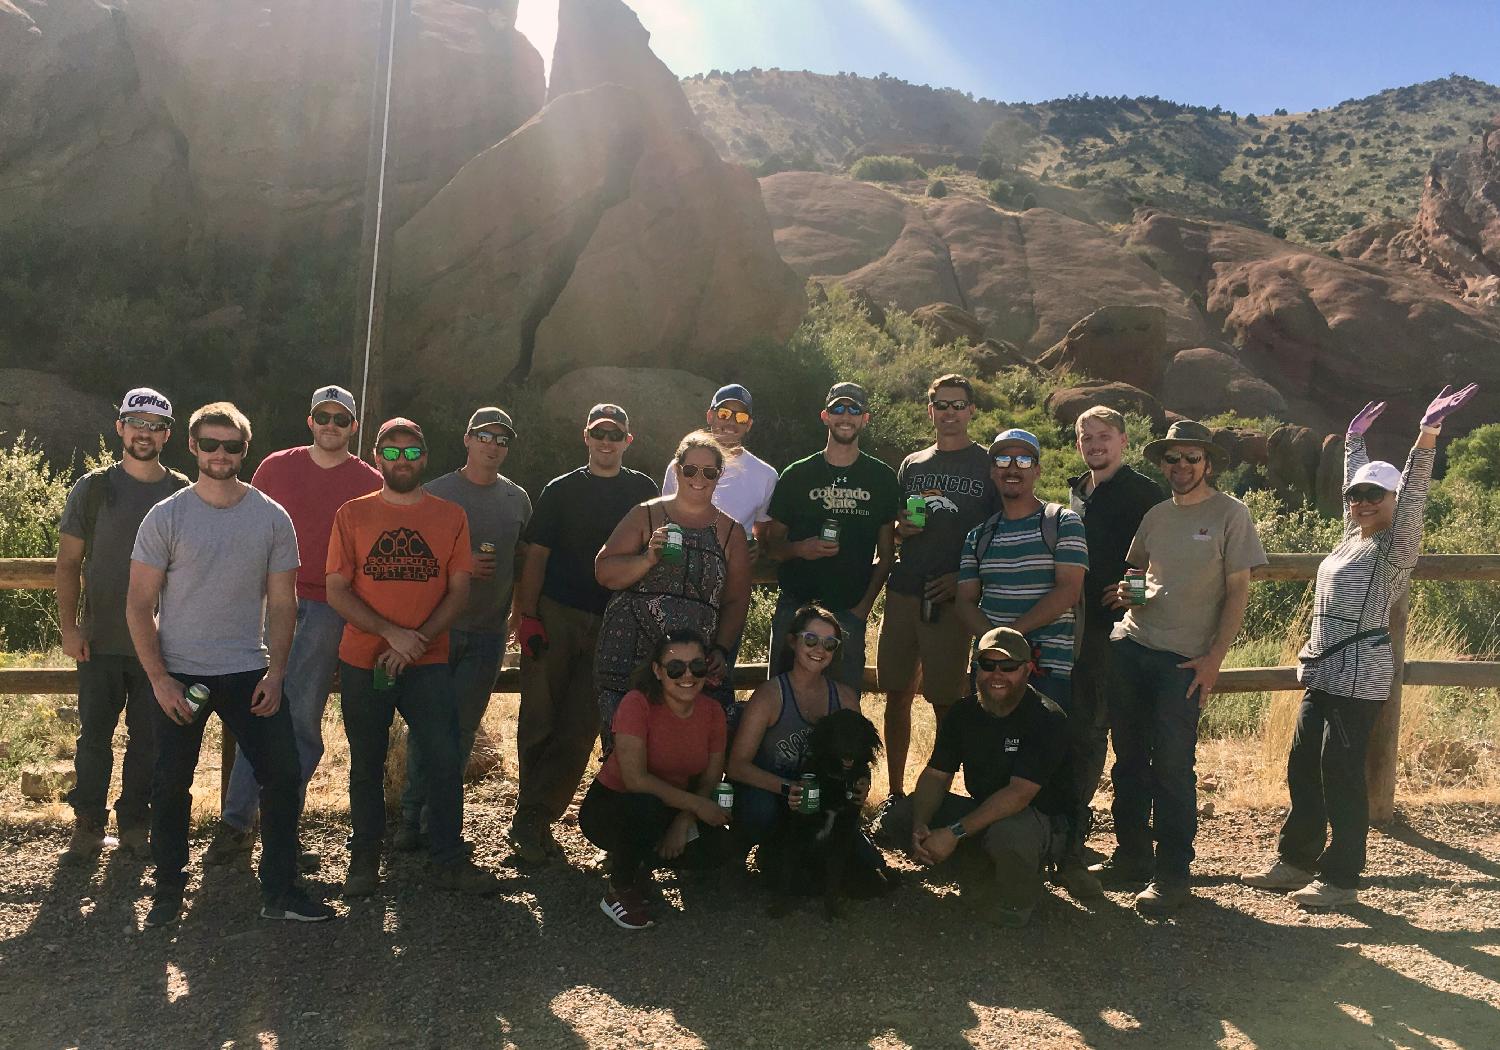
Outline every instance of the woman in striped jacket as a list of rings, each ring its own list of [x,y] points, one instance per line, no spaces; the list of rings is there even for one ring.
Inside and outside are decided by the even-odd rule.
[[[1419,434],[1402,473],[1388,462],[1368,460],[1364,435],[1386,407],[1384,402],[1367,404],[1350,422],[1346,436],[1344,536],[1317,569],[1311,637],[1299,656],[1299,679],[1305,688],[1286,771],[1292,804],[1278,839],[1278,858],[1267,870],[1244,877],[1247,884],[1261,888],[1293,891],[1292,900],[1306,908],[1329,908],[1354,903],[1365,860],[1368,814],[1364,760],[1369,736],[1396,673],[1389,632],[1390,605],[1406,588],[1421,547],[1425,509],[1441,421],[1473,396],[1475,384],[1453,393],[1445,386],[1423,416]]]

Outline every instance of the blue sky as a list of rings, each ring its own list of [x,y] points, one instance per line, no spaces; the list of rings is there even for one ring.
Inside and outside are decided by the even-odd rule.
[[[911,0],[627,0],[653,35],[652,48],[678,75],[755,66],[874,75],[883,72],[916,83],[955,88],[1004,101],[1036,101],[1074,93],[1152,95],[1248,113],[1283,107],[1296,112],[1458,72],[1500,85],[1500,0],[1261,0],[1228,4],[1205,0],[1091,2]],[[521,0],[518,24],[550,61],[557,0]]]

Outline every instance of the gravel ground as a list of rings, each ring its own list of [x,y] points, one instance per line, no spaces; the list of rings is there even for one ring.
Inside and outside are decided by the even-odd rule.
[[[847,904],[843,918],[829,924],[812,902],[782,921],[766,918],[764,890],[741,875],[706,884],[660,877],[670,905],[653,931],[617,931],[597,909],[601,883],[594,852],[569,824],[560,833],[570,863],[518,870],[503,842],[512,789],[502,782],[471,795],[465,831],[506,884],[500,899],[475,902],[426,889],[421,859],[395,857],[382,898],[345,907],[331,924],[296,928],[256,918],[257,890],[248,871],[218,869],[193,882],[184,921],[172,931],[139,931],[151,888],[148,871],[109,858],[94,873],[56,868],[65,830],[35,823],[0,825],[0,1040],[4,1047],[622,1046],[751,1047],[1490,1047],[1500,1045],[1500,826],[1493,806],[1421,807],[1392,835],[1373,833],[1368,890],[1349,914],[1307,916],[1280,897],[1239,886],[1235,873],[1264,858],[1279,818],[1275,811],[1229,810],[1203,822],[1194,901],[1172,922],[1139,919],[1122,892],[1087,911],[1055,889],[1028,930],[999,930],[951,885],[914,881],[886,900]],[[333,897],[347,860],[342,822],[313,817],[304,840],[326,858],[312,886]]]

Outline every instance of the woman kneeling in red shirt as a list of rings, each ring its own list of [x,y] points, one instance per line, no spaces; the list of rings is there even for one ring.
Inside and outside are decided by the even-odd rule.
[[[651,884],[653,869],[660,863],[702,868],[719,864],[727,854],[729,812],[716,805],[715,792],[725,767],[726,725],[722,706],[701,692],[707,670],[707,645],[695,630],[670,630],[656,646],[652,659],[637,672],[633,689],[624,696],[612,720],[614,745],[585,798],[579,814],[580,828],[588,840],[608,853],[609,888],[599,906],[621,928],[635,930],[653,926],[643,890]]]

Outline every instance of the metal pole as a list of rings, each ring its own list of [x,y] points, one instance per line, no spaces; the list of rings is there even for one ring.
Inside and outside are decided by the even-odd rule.
[[[382,0],[382,13],[372,89],[370,127],[360,258],[359,298],[357,305],[351,389],[356,392],[362,425],[371,418],[382,419],[382,359],[385,305],[389,284],[389,247],[391,231],[387,213],[387,191],[395,165],[393,143],[392,90],[397,37],[409,14],[411,0]]]

